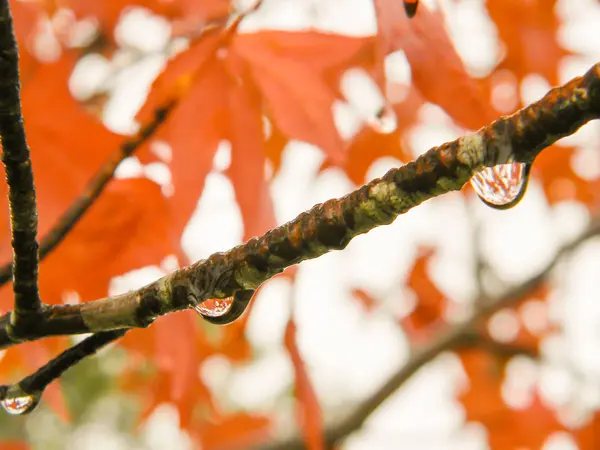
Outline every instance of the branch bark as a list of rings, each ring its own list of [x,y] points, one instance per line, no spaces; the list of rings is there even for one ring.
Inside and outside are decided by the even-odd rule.
[[[218,253],[160,279],[136,291],[83,304],[44,307],[38,319],[17,336],[11,333],[7,316],[0,318],[0,348],[8,347],[22,340],[34,340],[46,336],[105,331],[123,328],[148,327],[158,316],[195,306],[207,299],[232,297],[243,291],[254,290],[265,281],[292,265],[318,257],[330,251],[344,249],[353,238],[378,226],[389,224],[397,217],[430,198],[460,189],[478,170],[507,162],[532,162],[538,153],[564,136],[574,133],[581,125],[600,116],[600,64],[596,64],[586,74],[552,90],[540,100],[510,116],[504,116],[474,133],[431,149],[414,161],[400,168],[390,170],[384,177],[374,180],[342,198],[329,200],[301,214],[295,219],[224,253]]]
[[[8,0],[0,0],[0,135],[2,142],[2,161],[5,167],[8,186],[8,193],[13,254],[12,271],[14,273],[13,288],[15,296],[13,320],[13,326],[17,329],[23,321],[33,319],[41,307],[38,285],[38,244],[36,239],[38,223],[35,187],[29,149],[26,138],[21,107],[18,48],[13,28],[12,14]]]

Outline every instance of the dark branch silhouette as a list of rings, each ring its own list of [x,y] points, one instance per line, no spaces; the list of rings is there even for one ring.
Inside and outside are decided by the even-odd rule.
[[[2,142],[2,161],[5,167],[9,201],[11,236],[13,252],[12,271],[14,275],[13,282],[14,300],[13,332],[17,334],[21,324],[34,318],[41,306],[38,285],[38,244],[36,239],[38,223],[36,197],[30,153],[26,138],[21,107],[18,48],[13,28],[12,16],[8,0],[0,0],[0,135]]]

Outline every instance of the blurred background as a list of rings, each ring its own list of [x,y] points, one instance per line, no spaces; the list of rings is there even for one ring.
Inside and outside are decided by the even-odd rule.
[[[135,133],[160,103],[173,97],[182,105],[141,150],[120,165],[105,199],[42,266],[42,293],[47,303],[75,303],[138,288],[179,267],[232,247],[294,217],[317,203],[343,194],[430,149],[539,99],[552,87],[584,73],[600,58],[600,4],[593,0],[422,0],[414,20],[405,17],[401,2],[360,0],[168,1],[11,1],[20,42],[24,110],[40,200],[41,235],[125,137]],[[537,158],[525,199],[511,210],[498,211],[485,206],[469,188],[428,201],[386,226],[353,240],[347,248],[304,263],[261,286],[245,319],[223,329],[206,324],[191,311],[159,319],[149,330],[138,330],[66,373],[33,414],[21,417],[0,415],[0,448],[91,449],[289,448],[307,439],[316,450],[320,428],[337,431],[337,449],[592,449],[600,446],[600,239],[584,239],[547,270],[563,246],[579,238],[598,215],[600,162],[598,124],[590,123]],[[220,45],[213,60],[252,71],[252,95],[264,96],[263,140],[256,156],[238,142],[253,139],[248,122],[231,120],[228,140],[217,134],[219,112],[202,112],[218,101],[218,82],[194,90],[205,82],[199,65],[209,29],[231,30],[239,38]],[[415,374],[402,381],[393,378],[416,353],[475,312],[485,299],[518,290],[541,272],[544,280],[474,327],[472,342],[453,348],[441,346]],[[51,339],[2,352],[0,370],[4,384],[31,372],[75,339]],[[354,414],[362,415],[360,423],[343,432],[339,424]],[[2,290],[2,310],[11,310],[10,287]],[[7,225],[2,256],[10,256]],[[378,406],[361,413],[369,401]]]

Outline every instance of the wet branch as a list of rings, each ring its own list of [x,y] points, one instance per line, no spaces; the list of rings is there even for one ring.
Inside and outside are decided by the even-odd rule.
[[[214,254],[135,291],[82,304],[45,306],[34,324],[22,330],[17,339],[11,334],[7,316],[0,317],[0,348],[11,346],[23,339],[32,340],[52,335],[64,335],[149,326],[158,316],[192,307],[209,298],[225,298],[256,289],[262,283],[292,265],[318,257],[330,251],[344,249],[353,238],[378,226],[389,224],[399,215],[429,199],[461,188],[481,168],[513,161],[530,163],[540,151],[559,139],[575,132],[581,125],[600,116],[600,64],[596,64],[584,75],[550,91],[544,98],[510,116],[505,116],[472,134],[431,149],[414,161],[400,168],[391,170],[381,178],[376,179],[340,199],[332,199],[316,206],[289,222],[226,252]]]
[[[524,300],[546,281],[557,264],[563,257],[577,248],[591,238],[600,235],[600,219],[595,219],[589,228],[574,240],[560,249],[552,260],[534,276],[495,299],[483,298],[475,303],[482,306],[467,320],[459,324],[448,325],[424,345],[414,350],[408,360],[384,383],[369,397],[358,405],[351,413],[338,423],[328,427],[325,432],[326,448],[332,448],[352,433],[360,429],[373,412],[410,379],[415,373],[442,353],[462,348],[475,347],[503,356],[526,355],[532,357],[537,356],[531,350],[497,342],[476,332],[482,321],[503,308],[514,306]],[[257,447],[257,450],[302,450],[306,448],[303,437],[298,435],[289,439]]]
[[[8,0],[0,0],[0,135],[2,143],[2,161],[5,167],[10,211],[11,242],[13,250],[12,272],[14,272],[13,287],[15,298],[13,325],[17,326],[25,320],[35,316],[41,305],[37,282],[38,272],[38,244],[36,240],[38,222],[35,190],[32,166],[21,112],[18,48],[13,28],[12,16]]]

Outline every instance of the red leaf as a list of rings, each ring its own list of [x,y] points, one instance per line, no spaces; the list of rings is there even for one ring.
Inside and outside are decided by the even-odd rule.
[[[239,413],[224,418],[223,420],[217,423],[207,423],[198,430],[203,449],[212,450],[230,448],[249,448],[268,439],[271,434],[271,422],[267,417],[261,416],[255,416]]]
[[[431,330],[432,327],[441,323],[444,321],[444,311],[448,301],[444,295],[437,287],[430,277],[427,270],[430,260],[435,254],[434,248],[422,248],[416,258],[413,266],[406,284],[413,291],[416,296],[417,302],[415,307],[411,314],[402,320],[402,324],[406,327],[409,334],[414,333],[418,335]]]
[[[40,268],[40,289],[42,296],[47,302],[60,303],[64,292],[73,291],[78,292],[84,301],[100,298],[106,295],[109,281],[113,276],[148,265],[158,265],[164,257],[175,252],[179,245],[179,236],[170,232],[170,214],[159,185],[147,179],[124,179],[112,181],[101,196],[68,235],[62,244],[43,261]]]
[[[169,61],[164,71],[160,73],[153,83],[149,94],[144,104],[136,116],[141,123],[149,123],[153,118],[156,110],[165,106],[175,100],[188,100],[186,97],[192,88],[196,79],[202,75],[202,70],[208,66],[210,68],[216,51],[223,42],[222,28],[212,28],[207,31],[193,44],[186,50],[178,54]]]
[[[284,338],[285,346],[290,356],[294,368],[296,388],[297,409],[297,418],[301,428],[307,445],[310,450],[317,450],[325,448],[322,412],[304,363],[296,342],[296,325],[291,317],[287,325]]]
[[[493,120],[497,115],[478,83],[469,76],[445,29],[444,20],[440,12],[432,12],[425,5],[421,5],[418,13],[413,19],[409,19],[403,10],[401,3],[395,0],[375,0],[379,29],[379,35],[385,54],[401,49],[405,52],[411,67],[413,84],[422,94],[425,99],[439,105],[455,120],[464,127],[476,129]]]
[[[231,179],[244,221],[244,241],[255,236],[259,236],[276,225],[272,202],[265,173],[266,158],[264,145],[263,124],[260,108],[260,97],[254,89],[246,84],[239,84],[231,87],[229,91],[230,125],[229,135],[232,147],[232,163],[227,173]]]
[[[521,409],[512,409],[504,401],[501,394],[504,370],[504,363],[479,350],[466,350],[459,354],[468,377],[470,385],[466,391],[459,396],[459,400],[465,408],[467,420],[471,422],[480,422],[488,429],[488,440],[491,448],[502,450],[512,450],[518,448],[541,448],[547,437],[552,433],[564,429],[557,419],[554,413],[545,407],[541,402],[537,392],[529,405]]]
[[[3,450],[28,450],[31,448],[28,444],[24,442],[12,441],[0,441],[0,448]]]
[[[545,77],[552,86],[559,83],[558,74],[559,60],[571,53],[561,47],[558,42],[558,31],[560,23],[555,12],[556,0],[531,0],[526,2],[519,0],[487,0],[487,6],[491,18],[497,25],[500,38],[505,44],[506,54],[499,68],[506,68],[514,72],[520,79],[530,73],[538,73]]]
[[[598,195],[598,180],[587,180],[580,177],[573,169],[573,157],[578,150],[574,148],[555,145],[540,154],[536,159],[534,167],[534,175],[541,180],[548,201],[551,205],[563,201],[578,201],[593,209],[600,203],[600,199]]]
[[[352,289],[352,296],[364,307],[366,311],[371,312],[374,308],[377,302],[371,295],[362,289]]]
[[[304,141],[321,147],[334,162],[341,163],[344,159],[343,143],[333,121],[332,108],[336,96],[320,74],[292,55],[278,57],[272,53],[267,45],[256,39],[247,39],[247,35],[242,35],[236,39],[234,51],[250,65],[254,83],[258,86],[268,105],[269,113],[278,127],[288,138]]]

